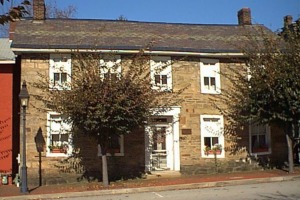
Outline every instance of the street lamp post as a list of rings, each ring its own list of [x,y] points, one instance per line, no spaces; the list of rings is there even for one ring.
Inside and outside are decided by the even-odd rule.
[[[24,193],[28,193],[27,180],[27,175],[26,156],[26,109],[28,105],[29,97],[28,91],[27,90],[26,81],[24,81],[19,95],[20,102],[22,109],[22,121],[23,121],[22,125],[22,129],[23,135],[22,134],[23,139],[22,144],[23,149],[22,152],[22,158],[21,177],[21,193],[26,194]]]

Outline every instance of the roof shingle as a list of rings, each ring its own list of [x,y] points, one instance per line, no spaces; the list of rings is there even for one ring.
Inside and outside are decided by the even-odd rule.
[[[19,21],[16,27],[14,39],[12,46],[13,48],[44,49],[95,49],[122,50],[137,50],[146,46],[152,42],[151,50],[156,51],[200,52],[208,52],[212,53],[227,52],[237,52],[237,45],[246,38],[241,34],[244,29],[251,29],[261,27],[268,31],[268,29],[261,25],[251,25],[247,26],[231,25],[212,25],[190,24],[161,23],[109,20],[88,20],[66,19],[49,19],[41,23],[37,23],[31,20],[23,20]]]

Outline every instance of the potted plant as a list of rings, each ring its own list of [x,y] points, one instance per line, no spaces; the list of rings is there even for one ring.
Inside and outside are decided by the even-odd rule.
[[[66,155],[68,148],[68,143],[66,142],[59,142],[55,145],[49,145],[48,148],[49,148],[51,153],[65,153]]]
[[[211,147],[207,146],[205,146],[204,151],[206,155],[215,155],[213,154],[217,155],[220,155],[222,152],[222,145],[220,144],[215,144],[215,145]]]

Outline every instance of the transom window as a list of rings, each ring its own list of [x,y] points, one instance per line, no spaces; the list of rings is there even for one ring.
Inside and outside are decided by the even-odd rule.
[[[204,93],[217,94],[221,92],[220,77],[220,73],[219,60],[213,59],[201,59],[200,62],[200,77],[201,93]]]
[[[150,62],[150,73],[151,79],[152,89],[157,89],[163,91],[171,91],[172,89],[172,72],[171,61],[171,57],[165,56],[152,56]]]
[[[250,147],[251,153],[256,154],[264,154],[271,153],[270,138],[270,127],[267,125],[265,125],[253,123],[254,124],[250,124],[249,128],[250,136]]]
[[[49,67],[49,79],[50,81],[49,85],[51,89],[56,89],[60,90],[65,89],[70,89],[69,82],[70,84],[71,78],[71,55],[69,54],[50,54]]]

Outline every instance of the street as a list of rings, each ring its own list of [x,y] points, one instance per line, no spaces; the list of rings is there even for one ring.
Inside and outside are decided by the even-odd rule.
[[[98,199],[103,200],[121,200],[125,199],[130,200],[150,200],[154,199],[167,200],[196,200],[194,199],[209,200],[213,199],[216,200],[233,200],[237,199],[250,200],[284,200],[300,200],[300,180],[296,180],[294,181],[275,182],[245,185],[230,186],[211,188],[207,188],[187,190],[176,190],[155,192],[151,192],[130,194],[113,195],[93,196],[71,197],[65,199],[70,199],[81,200],[85,199],[94,200]]]

